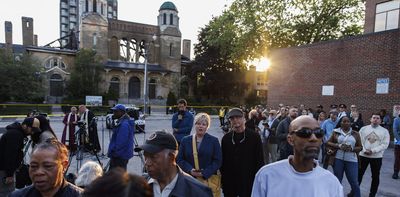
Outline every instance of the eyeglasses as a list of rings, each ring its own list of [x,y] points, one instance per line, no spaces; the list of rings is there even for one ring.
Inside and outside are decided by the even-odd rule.
[[[304,138],[310,138],[313,133],[317,138],[321,138],[324,137],[325,132],[321,129],[319,128],[314,130],[306,128],[301,129],[296,131],[293,131],[292,134],[294,133],[295,134],[299,137]]]

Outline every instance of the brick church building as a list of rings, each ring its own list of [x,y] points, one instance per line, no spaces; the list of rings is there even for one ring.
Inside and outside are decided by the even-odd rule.
[[[22,17],[23,45],[12,44],[12,22],[5,22],[6,40],[4,44],[0,44],[0,48],[8,48],[16,55],[28,52],[38,61],[42,70],[40,74],[43,80],[43,84],[46,89],[45,99],[47,103],[62,103],[65,95],[65,86],[70,77],[77,51],[82,48],[95,50],[104,60],[104,72],[102,76],[103,80],[99,82],[102,92],[106,92],[110,89],[117,90],[120,103],[127,103],[142,104],[144,96],[145,58],[147,56],[147,65],[148,97],[151,104],[164,104],[170,90],[179,96],[179,86],[182,82],[181,69],[181,53],[182,37],[179,27],[179,21],[178,10],[172,2],[164,2],[158,10],[157,25],[151,25],[119,20],[117,18],[117,0],[60,0],[60,37],[57,41],[60,45],[56,47],[46,46],[37,46],[37,36],[33,34],[34,20],[28,17]],[[183,54],[190,55],[190,40],[183,40]],[[74,36],[68,36],[68,32],[74,32]]]
[[[400,41],[399,18],[400,1],[394,0],[366,0],[364,34],[347,38],[276,50],[272,52],[268,83],[268,105],[275,107],[280,103],[287,105],[295,105],[304,104],[308,107],[314,108],[319,104],[323,104],[325,111],[329,109],[330,104],[345,104],[349,106],[354,103],[364,115],[364,121],[369,119],[371,113],[385,108],[391,115],[394,108],[400,104]]]

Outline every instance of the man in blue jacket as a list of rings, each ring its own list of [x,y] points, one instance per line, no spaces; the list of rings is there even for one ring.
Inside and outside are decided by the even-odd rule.
[[[187,111],[186,106],[187,108],[187,101],[184,99],[180,99],[177,104],[178,106],[178,112],[175,113],[172,118],[172,122],[173,134],[179,145],[183,137],[190,135],[191,129],[192,131],[193,123],[194,119],[192,114],[191,113]]]
[[[108,156],[110,159],[110,169],[117,167],[121,167],[126,170],[129,159],[133,157],[134,132],[134,121],[130,119],[130,117],[126,114],[126,110],[125,106],[121,104],[117,104],[112,108],[113,112],[114,119],[117,119],[115,126],[114,126],[112,135],[108,150]]]

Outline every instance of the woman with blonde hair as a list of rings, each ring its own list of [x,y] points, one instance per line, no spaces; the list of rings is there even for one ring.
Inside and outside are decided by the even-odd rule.
[[[212,190],[214,196],[220,196],[220,181],[218,178],[218,171],[222,163],[222,154],[219,139],[207,133],[211,123],[210,116],[206,113],[200,113],[195,116],[194,121],[195,133],[191,135],[184,137],[181,142],[177,158],[177,162],[180,168],[181,168],[187,173],[191,175],[195,178],[208,185]]]

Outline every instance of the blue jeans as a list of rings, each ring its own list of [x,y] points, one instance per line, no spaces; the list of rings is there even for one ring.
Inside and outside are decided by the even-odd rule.
[[[359,197],[361,196],[360,192],[360,188],[358,182],[358,162],[350,162],[335,158],[335,162],[333,167],[334,175],[338,178],[339,182],[342,182],[344,171],[346,174],[346,176],[350,185],[351,185],[352,192],[354,197]]]

